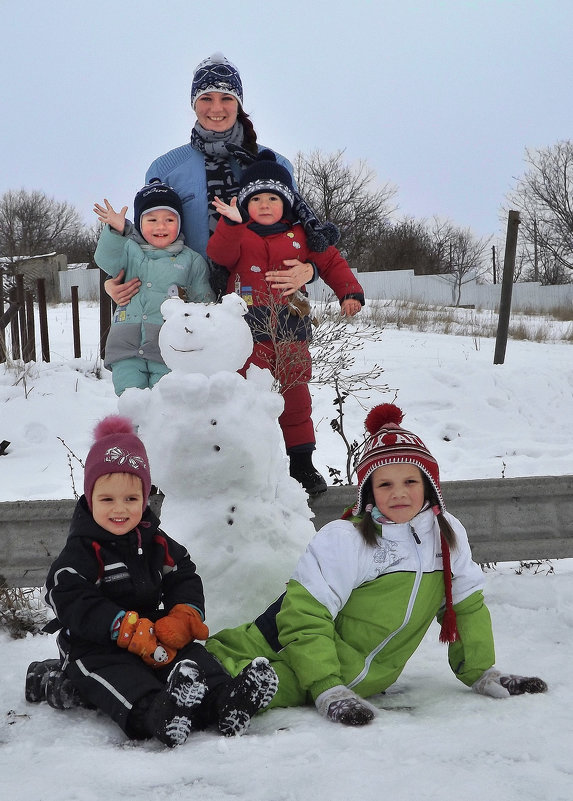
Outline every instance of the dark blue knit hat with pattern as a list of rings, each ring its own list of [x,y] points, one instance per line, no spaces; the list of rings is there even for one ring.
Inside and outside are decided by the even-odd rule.
[[[222,53],[216,52],[201,62],[196,68],[194,73],[191,91],[191,104],[194,109],[196,101],[200,95],[210,92],[218,92],[233,95],[242,107],[243,101],[243,89],[239,71]]]
[[[266,149],[260,152],[255,160],[242,172],[239,184],[238,203],[246,210],[250,198],[256,194],[265,193],[271,193],[279,196],[283,201],[285,213],[292,208],[294,201],[294,191],[292,177],[287,168],[276,162],[276,157],[273,151]]]

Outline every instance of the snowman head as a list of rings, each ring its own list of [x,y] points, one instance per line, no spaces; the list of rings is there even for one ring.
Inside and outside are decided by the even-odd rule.
[[[159,344],[162,356],[167,366],[173,371],[189,373],[200,373],[210,376],[220,371],[235,372],[240,369],[251,354],[253,347],[252,334],[244,316],[248,310],[245,301],[237,295],[233,293],[223,297],[221,302],[213,304],[187,303],[178,298],[169,298],[162,303],[161,312],[165,321],[160,330],[159,337]]]

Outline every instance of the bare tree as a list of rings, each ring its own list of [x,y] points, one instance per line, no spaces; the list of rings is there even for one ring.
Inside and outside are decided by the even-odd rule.
[[[388,225],[380,232],[376,241],[371,247],[368,265],[369,271],[399,270],[408,269],[413,270],[416,275],[424,275],[444,273],[449,263],[444,256],[445,248],[436,231],[430,229],[424,220],[417,220],[409,218],[392,225]]]
[[[454,296],[453,301],[456,306],[460,304],[462,286],[485,272],[489,268],[484,255],[490,243],[490,238],[476,238],[469,229],[451,227],[450,233],[448,257],[449,261],[449,268],[447,272],[453,277],[453,288]]]
[[[563,139],[552,146],[537,150],[526,150],[525,160],[529,167],[523,176],[517,180],[517,187],[509,196],[510,206],[520,211],[520,236],[525,245],[524,258],[529,257],[530,269],[526,272],[544,283],[563,283],[571,281],[571,271],[573,267],[573,141]]]
[[[338,246],[350,265],[359,271],[366,269],[369,249],[389,221],[389,217],[394,209],[389,205],[397,190],[391,185],[376,186],[374,173],[363,160],[354,165],[343,162],[344,150],[339,150],[329,155],[314,151],[307,155],[298,152],[295,161],[295,178],[301,194],[321,219],[335,223],[340,229],[341,237]]]
[[[56,251],[61,244],[68,243],[84,228],[78,212],[66,202],[59,202],[40,191],[28,192],[22,189],[18,191],[9,190],[0,197],[0,255],[14,259],[24,256],[34,256]]]

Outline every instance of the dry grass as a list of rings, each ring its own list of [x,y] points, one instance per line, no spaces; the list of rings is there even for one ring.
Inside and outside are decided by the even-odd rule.
[[[428,306],[404,300],[396,301],[378,300],[368,302],[362,313],[363,318],[376,327],[382,329],[386,327],[405,328],[411,330],[471,337],[477,340],[497,337],[498,315],[496,311],[440,306]],[[550,312],[538,313],[529,313],[521,312],[512,314],[507,335],[511,339],[542,343],[551,342],[573,343],[573,324],[566,325],[573,317],[573,309],[558,308]]]

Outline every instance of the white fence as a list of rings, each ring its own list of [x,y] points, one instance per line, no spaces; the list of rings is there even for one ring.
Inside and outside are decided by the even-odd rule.
[[[366,299],[406,300],[431,305],[456,306],[457,287],[450,276],[415,276],[413,270],[400,270],[363,273],[357,273],[357,277],[364,289]],[[530,309],[542,311],[573,305],[573,284],[554,286],[541,286],[538,282],[513,283],[511,308],[515,311]],[[80,300],[99,300],[100,271],[95,269],[76,269],[59,272],[61,301],[70,301],[70,286],[77,285]],[[460,305],[494,310],[499,307],[501,285],[477,283],[475,278],[462,283]],[[312,300],[325,300],[332,296],[332,291],[319,279],[307,287]]]
[[[412,301],[429,305],[456,305],[457,288],[451,276],[444,275],[416,276],[411,270],[356,273],[357,278],[363,287],[367,299],[384,299]],[[538,282],[513,283],[511,308],[515,311],[530,309],[545,311],[556,308],[573,305],[573,284],[554,286],[541,286]],[[481,309],[498,309],[500,300],[501,285],[478,283],[474,278],[462,284],[460,306],[471,306]],[[324,300],[333,296],[331,290],[319,279],[307,287],[312,300]]]

